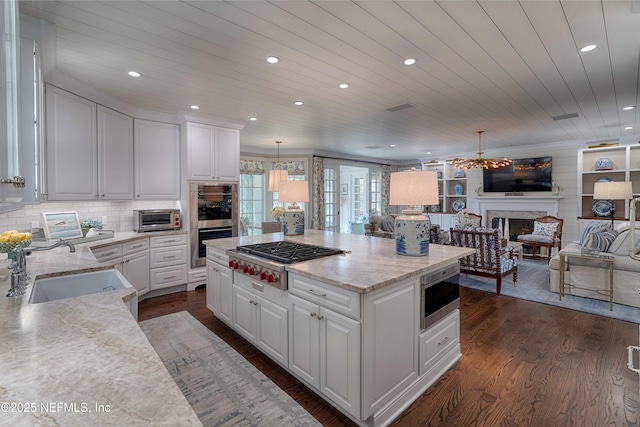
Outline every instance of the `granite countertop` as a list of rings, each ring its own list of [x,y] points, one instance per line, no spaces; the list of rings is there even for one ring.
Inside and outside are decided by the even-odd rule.
[[[347,252],[343,255],[330,256],[285,266],[287,271],[360,293],[370,292],[390,284],[446,266],[457,262],[459,258],[474,253],[472,249],[433,244],[429,246],[429,255],[416,257],[399,255],[395,251],[395,240],[349,234],[312,230],[306,230],[304,235],[285,237],[283,233],[275,233],[252,236],[218,239],[204,241],[205,245],[225,251],[234,249],[238,246],[265,242],[285,240],[340,249]]]
[[[27,258],[28,273],[32,278],[24,296],[16,298],[0,297],[0,364],[2,371],[0,378],[0,411],[3,424],[18,426],[47,425],[81,426],[92,425],[162,426],[185,425],[202,425],[123,302],[133,297],[135,291],[125,289],[32,305],[28,301],[34,278],[110,268],[109,263],[99,264],[90,249],[157,235],[187,233],[183,231],[145,233],[124,232],[115,234],[114,238],[75,245],[76,253],[69,253],[67,246],[34,253]],[[0,285],[3,295],[10,288],[10,280],[3,280]]]

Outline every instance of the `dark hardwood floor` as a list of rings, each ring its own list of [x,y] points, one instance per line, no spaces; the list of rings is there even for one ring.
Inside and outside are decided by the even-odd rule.
[[[640,407],[638,375],[627,369],[627,345],[638,345],[640,327],[636,324],[512,298],[461,287],[461,342],[463,357],[418,399],[393,422],[392,426],[596,426],[640,426]],[[216,318],[206,307],[204,289],[143,300],[139,306],[139,321],[179,311],[186,310],[235,349],[292,397],[325,426],[345,426],[356,425]]]

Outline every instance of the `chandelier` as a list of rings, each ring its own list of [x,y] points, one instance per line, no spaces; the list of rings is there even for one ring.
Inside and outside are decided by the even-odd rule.
[[[483,152],[481,148],[481,136],[484,131],[477,131],[479,139],[478,146],[478,157],[474,159],[452,159],[452,166],[458,169],[469,169],[481,167],[485,169],[494,168],[498,168],[510,165],[513,161],[505,157],[499,158],[483,158],[482,156]]]
[[[288,180],[288,170],[282,169],[282,165],[280,164],[279,151],[279,147],[282,141],[275,141],[278,147],[277,162],[275,168],[269,171],[268,192],[278,192],[279,188],[280,182]]]

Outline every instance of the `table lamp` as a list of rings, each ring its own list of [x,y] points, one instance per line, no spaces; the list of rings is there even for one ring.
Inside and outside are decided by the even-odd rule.
[[[394,231],[396,242],[396,253],[401,255],[416,256],[428,255],[429,249],[429,231],[431,223],[429,217],[420,210],[415,208],[416,205],[434,205],[439,203],[438,192],[437,171],[418,171],[413,169],[409,171],[390,173],[390,205],[409,205],[413,208],[403,210],[401,215],[396,217]]]
[[[297,202],[309,202],[309,192],[308,181],[295,181],[290,180],[286,181],[281,181],[279,187],[279,201],[285,203],[294,203],[286,208],[283,213],[283,217],[282,230],[285,235],[297,235],[304,234],[304,212],[297,204]]]
[[[611,182],[594,182],[594,191],[593,198],[596,200],[625,200],[633,198],[632,187],[632,182],[628,181],[622,182],[609,181]],[[615,207],[612,202],[612,207],[610,213],[611,217],[612,229],[614,224],[614,215]]]

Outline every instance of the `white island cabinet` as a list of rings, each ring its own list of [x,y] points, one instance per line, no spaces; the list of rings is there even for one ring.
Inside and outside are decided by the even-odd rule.
[[[233,318],[232,306],[233,308],[232,295],[233,278],[232,271],[227,265],[229,258],[224,251],[220,251],[213,248],[207,248],[207,259],[206,263],[207,273],[206,298],[207,306],[220,320],[224,321],[227,325],[232,326]]]
[[[356,423],[363,426],[386,426],[398,416],[461,357],[459,338],[459,311],[455,309],[445,318],[426,329],[421,329],[421,277],[426,274],[455,266],[460,258],[473,253],[473,249],[436,245],[431,246],[428,257],[408,257],[395,254],[395,241],[306,229],[304,235],[291,237],[286,240],[319,246],[344,249],[346,253],[287,265],[287,290],[281,290],[232,270],[234,307],[232,328],[247,338],[266,354],[281,363],[293,375]],[[249,245],[280,240],[278,233],[207,240],[208,251],[234,250],[238,245]],[[261,326],[261,317],[261,305],[273,315]],[[206,289],[216,291],[216,276],[211,276]],[[277,357],[286,347],[288,341],[288,363]],[[268,343],[261,339],[261,327],[269,333]],[[283,328],[288,323],[288,332]]]

